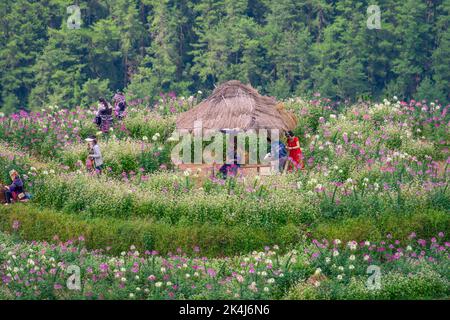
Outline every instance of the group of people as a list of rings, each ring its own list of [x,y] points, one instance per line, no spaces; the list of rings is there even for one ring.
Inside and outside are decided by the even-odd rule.
[[[286,140],[286,144],[279,140],[275,141],[268,140],[270,144],[269,153],[266,155],[265,160],[271,160],[273,167],[272,169],[282,173],[295,171],[304,169],[304,165],[302,151],[300,145],[299,138],[295,136],[292,131],[287,131],[285,134]],[[227,161],[227,163],[223,164],[219,170],[223,178],[226,179],[228,175],[234,176],[236,175],[241,163],[237,149],[237,144],[235,141],[234,146],[234,150],[229,150],[229,155],[232,159],[232,161]]]
[[[26,201],[30,199],[30,195],[24,191],[24,184],[19,174],[16,170],[11,170],[9,173],[12,182],[9,186],[4,186],[4,201],[6,206],[14,202],[22,201],[20,202]]]
[[[281,141],[273,141],[271,144],[271,148],[270,152],[267,157],[271,159],[273,162],[278,163],[278,168],[274,168],[281,172],[287,172],[295,171],[300,169],[304,169],[304,165],[302,151],[300,145],[299,138],[295,136],[292,131],[288,131],[285,133],[286,141],[286,145]]]
[[[113,114],[114,113],[115,118],[120,121],[125,117],[126,113],[126,107],[127,107],[125,95],[121,91],[113,96],[114,107],[104,98],[99,98],[98,109],[94,121],[103,133],[107,133],[111,127],[114,119]]]

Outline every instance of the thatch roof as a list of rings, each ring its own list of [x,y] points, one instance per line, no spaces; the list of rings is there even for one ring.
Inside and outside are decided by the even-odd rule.
[[[281,131],[293,130],[296,126],[297,120],[294,115],[284,109],[283,105],[278,103],[274,98],[260,95],[257,90],[249,85],[245,85],[238,81],[233,80],[225,83],[215,89],[211,96],[192,109],[182,114],[178,117],[176,125],[178,130],[193,130],[195,121],[202,121],[202,125],[203,129],[211,129],[215,130],[226,129],[239,129],[245,131],[252,129],[256,130],[261,129],[277,129]]]

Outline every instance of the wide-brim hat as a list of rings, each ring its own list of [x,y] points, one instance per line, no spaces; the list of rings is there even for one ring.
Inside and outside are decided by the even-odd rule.
[[[96,137],[92,135],[85,139],[86,142],[92,142],[96,140]]]

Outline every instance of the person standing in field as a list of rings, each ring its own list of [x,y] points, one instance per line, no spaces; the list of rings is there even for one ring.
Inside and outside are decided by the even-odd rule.
[[[95,122],[101,130],[104,133],[108,133],[113,121],[113,115],[112,117],[113,110],[112,106],[103,98],[99,98],[99,102],[98,109]]]
[[[288,131],[285,133],[287,140],[287,146],[286,148],[289,152],[289,158],[290,162],[288,165],[288,170],[290,171],[304,168],[304,164],[302,158],[302,152],[299,141],[298,137],[296,137],[292,131]]]
[[[278,139],[272,142],[268,137],[269,147],[268,153],[264,159],[266,160],[269,159],[271,160],[272,170],[278,173],[284,173],[284,172],[288,158],[288,153],[285,144],[279,140]]]
[[[118,92],[118,93],[114,95],[113,100],[114,100],[115,108],[114,110],[115,116],[118,120],[122,120],[125,117],[126,113],[126,99],[124,93],[120,92]]]
[[[89,144],[90,150],[91,150],[89,155],[88,156],[88,160],[93,160],[94,162],[95,169],[98,174],[101,174],[103,169],[103,160],[100,148],[97,142],[96,136],[92,136],[86,139],[86,140]]]

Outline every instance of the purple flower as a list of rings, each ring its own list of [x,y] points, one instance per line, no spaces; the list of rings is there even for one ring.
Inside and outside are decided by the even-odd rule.
[[[103,263],[102,262],[99,267],[102,272],[106,272],[108,271],[109,267],[107,264]]]
[[[214,278],[217,274],[217,272],[213,269],[212,268],[208,268],[207,271],[208,275]]]
[[[20,225],[20,221],[16,220],[14,220],[12,226],[13,230],[17,231],[19,229]]]

